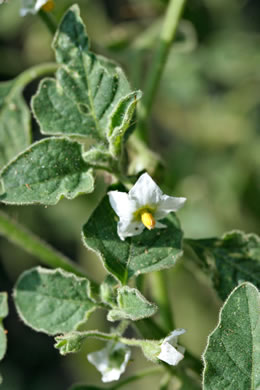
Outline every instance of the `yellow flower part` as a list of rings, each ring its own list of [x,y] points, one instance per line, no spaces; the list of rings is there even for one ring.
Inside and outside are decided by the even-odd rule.
[[[40,8],[46,12],[48,12],[52,11],[55,5],[53,0],[50,0],[48,1]]]
[[[146,226],[148,230],[167,228],[167,225],[160,223],[159,220],[163,219],[171,212],[175,212],[183,205],[187,198],[179,197],[179,198],[165,195],[153,180],[147,173],[143,173],[139,178],[135,184],[128,193],[117,191],[111,191],[108,193],[110,203],[119,218],[117,226],[117,233],[121,240],[125,240],[125,238],[138,235],[142,233]]]
[[[146,211],[143,211],[141,214],[141,220],[143,224],[146,228],[150,230],[154,228],[156,223],[156,222],[153,216],[150,212]]]

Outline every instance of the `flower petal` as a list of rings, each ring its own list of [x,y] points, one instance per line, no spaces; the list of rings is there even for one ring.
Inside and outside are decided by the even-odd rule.
[[[128,194],[124,192],[116,191],[112,191],[108,192],[110,204],[118,216],[123,219],[131,221],[133,218],[133,214],[136,210],[137,208],[136,203],[135,201],[130,199]]]
[[[155,218],[160,219],[164,218],[168,214],[173,211],[177,211],[178,209],[182,207],[186,200],[186,198],[182,197],[173,197],[166,195],[162,195],[156,210],[155,214]]]
[[[159,203],[160,200],[163,194],[161,190],[157,185],[147,173],[143,173],[145,174],[141,175],[135,184],[129,192],[129,198],[135,200],[139,208],[146,205],[153,206],[154,206]]]
[[[32,13],[34,14],[39,11],[42,6],[46,4],[48,0],[23,0],[22,3],[22,7],[20,11],[20,15],[23,16],[24,16],[28,13]]]
[[[182,328],[180,328],[171,332],[164,340],[164,342],[167,342],[171,344],[171,345],[176,347],[177,345],[178,337],[186,332],[186,330]]]
[[[139,221],[120,220],[118,223],[117,227],[117,231],[119,236],[121,240],[125,240],[126,237],[129,237],[141,234],[142,233],[144,229],[144,225]]]
[[[104,349],[88,354],[87,357],[90,363],[92,363],[102,375],[102,382],[108,382],[118,380],[121,375],[125,370],[131,354],[131,350],[123,344],[119,342],[109,341]]]
[[[169,364],[170,365],[177,365],[184,357],[185,356],[181,353],[169,343],[164,341],[161,346],[161,351],[159,355],[158,356],[159,359]]]

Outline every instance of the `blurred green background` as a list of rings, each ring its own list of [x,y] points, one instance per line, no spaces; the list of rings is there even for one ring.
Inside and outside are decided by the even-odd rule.
[[[167,194],[187,197],[188,201],[179,214],[185,235],[194,238],[216,236],[234,228],[260,233],[260,170],[260,5],[258,0],[188,0],[175,43],[172,47],[150,119],[150,138],[151,148],[162,157],[162,167],[154,172],[156,180]],[[77,0],[92,43],[93,50],[116,60],[123,66],[133,86],[142,89],[167,4],[167,0]],[[45,335],[35,333],[23,325],[17,316],[10,298],[10,315],[5,322],[9,337],[8,352],[0,367],[4,380],[1,390],[40,390],[48,388],[58,390],[66,389],[74,382],[100,383],[100,376],[85,358],[86,353],[101,348],[103,344],[97,341],[89,343],[80,354],[62,357],[53,348],[53,340]],[[101,282],[105,273],[98,259],[83,247],[80,236],[81,228],[106,191],[106,181],[102,175],[97,175],[97,187],[93,194],[80,197],[73,201],[63,200],[55,207],[0,207],[83,266],[94,277]],[[187,332],[182,338],[183,344],[199,357],[205,346],[207,335],[216,323],[220,302],[204,277],[188,258],[167,272],[172,304],[177,326],[186,328]],[[11,0],[0,6],[0,81],[11,79],[30,66],[54,59],[50,46],[52,37],[38,16],[19,17],[19,0]],[[20,273],[25,269],[37,264],[37,260],[0,238],[0,290],[12,291],[12,287]],[[90,319],[88,328],[107,329],[104,313],[99,312]],[[126,373],[147,365],[140,353],[136,351]],[[66,0],[57,0],[54,14],[58,21],[66,8],[74,2]],[[35,81],[25,89],[24,94],[28,104],[38,85]],[[156,377],[127,387],[146,386],[158,387]],[[151,279],[147,277],[146,296],[151,296]],[[35,141],[40,136],[34,120],[32,126]],[[141,164],[142,156],[135,162]]]

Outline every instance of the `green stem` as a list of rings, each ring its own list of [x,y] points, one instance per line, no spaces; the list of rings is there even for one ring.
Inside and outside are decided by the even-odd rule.
[[[171,376],[169,373],[166,373],[163,377],[160,384],[160,388],[158,389],[163,390],[168,390],[169,384],[170,384]]]
[[[42,240],[25,228],[12,219],[6,214],[0,210],[0,234],[7,238],[11,242],[17,245],[29,253],[41,260],[41,262],[53,268],[57,268],[58,267],[75,274],[81,276],[86,276],[71,260],[61,253]]]
[[[38,14],[41,19],[47,27],[51,34],[55,34],[55,33],[57,29],[57,24],[54,19],[52,15],[48,12],[46,12],[43,10],[39,10]]]
[[[23,90],[26,85],[36,79],[44,75],[53,73],[57,70],[59,65],[55,63],[42,63],[44,64],[37,65],[30,68],[20,74],[15,80],[14,87],[13,87],[11,92],[8,97],[10,101],[13,97],[19,90]]]
[[[125,331],[128,327],[130,322],[129,320],[122,320],[119,324],[116,329],[116,333],[119,335],[123,335]]]
[[[167,59],[173,39],[174,39],[178,24],[186,0],[170,0],[167,10],[161,33],[159,38],[159,42],[147,78],[144,90],[144,96],[140,103],[139,110],[139,126],[138,131],[139,135],[144,141],[148,141],[147,123],[148,117],[150,113],[154,99]]]
[[[151,275],[152,280],[153,290],[152,294],[160,310],[160,314],[161,324],[165,331],[168,333],[174,329],[174,323],[172,314],[171,309],[171,305],[168,294],[167,281],[166,274],[162,271],[158,271]]]
[[[133,375],[125,379],[118,383],[113,387],[111,388],[114,390],[118,389],[129,383],[142,379],[142,378],[147,376],[154,375],[158,374],[162,372],[162,369],[159,367],[152,367],[154,368],[150,368],[140,371]]]

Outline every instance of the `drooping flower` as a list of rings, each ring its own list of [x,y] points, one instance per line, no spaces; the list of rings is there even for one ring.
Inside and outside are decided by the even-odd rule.
[[[157,221],[163,218],[172,211],[176,211],[183,205],[186,200],[184,197],[172,197],[164,194],[150,176],[146,173],[143,173],[129,192],[111,191],[108,193],[111,206],[119,217],[117,228],[118,235],[122,241],[127,237],[138,235],[143,231],[145,227],[150,230],[154,228],[165,228],[166,226]]]
[[[54,7],[54,1],[52,0],[22,0],[22,6],[20,12],[21,16],[25,16],[27,13],[31,13],[35,14],[36,13],[41,9],[45,10],[47,12],[51,11]]]
[[[162,360],[170,365],[177,365],[184,357],[185,348],[179,345],[178,346],[177,340],[178,342],[178,336],[186,332],[184,329],[176,329],[168,336],[162,341],[160,354],[158,355],[158,359]]]
[[[102,382],[109,382],[118,380],[123,372],[125,371],[126,367],[131,355],[131,349],[120,342],[109,341],[108,342],[105,348],[87,355],[89,362],[93,364],[102,375]]]

